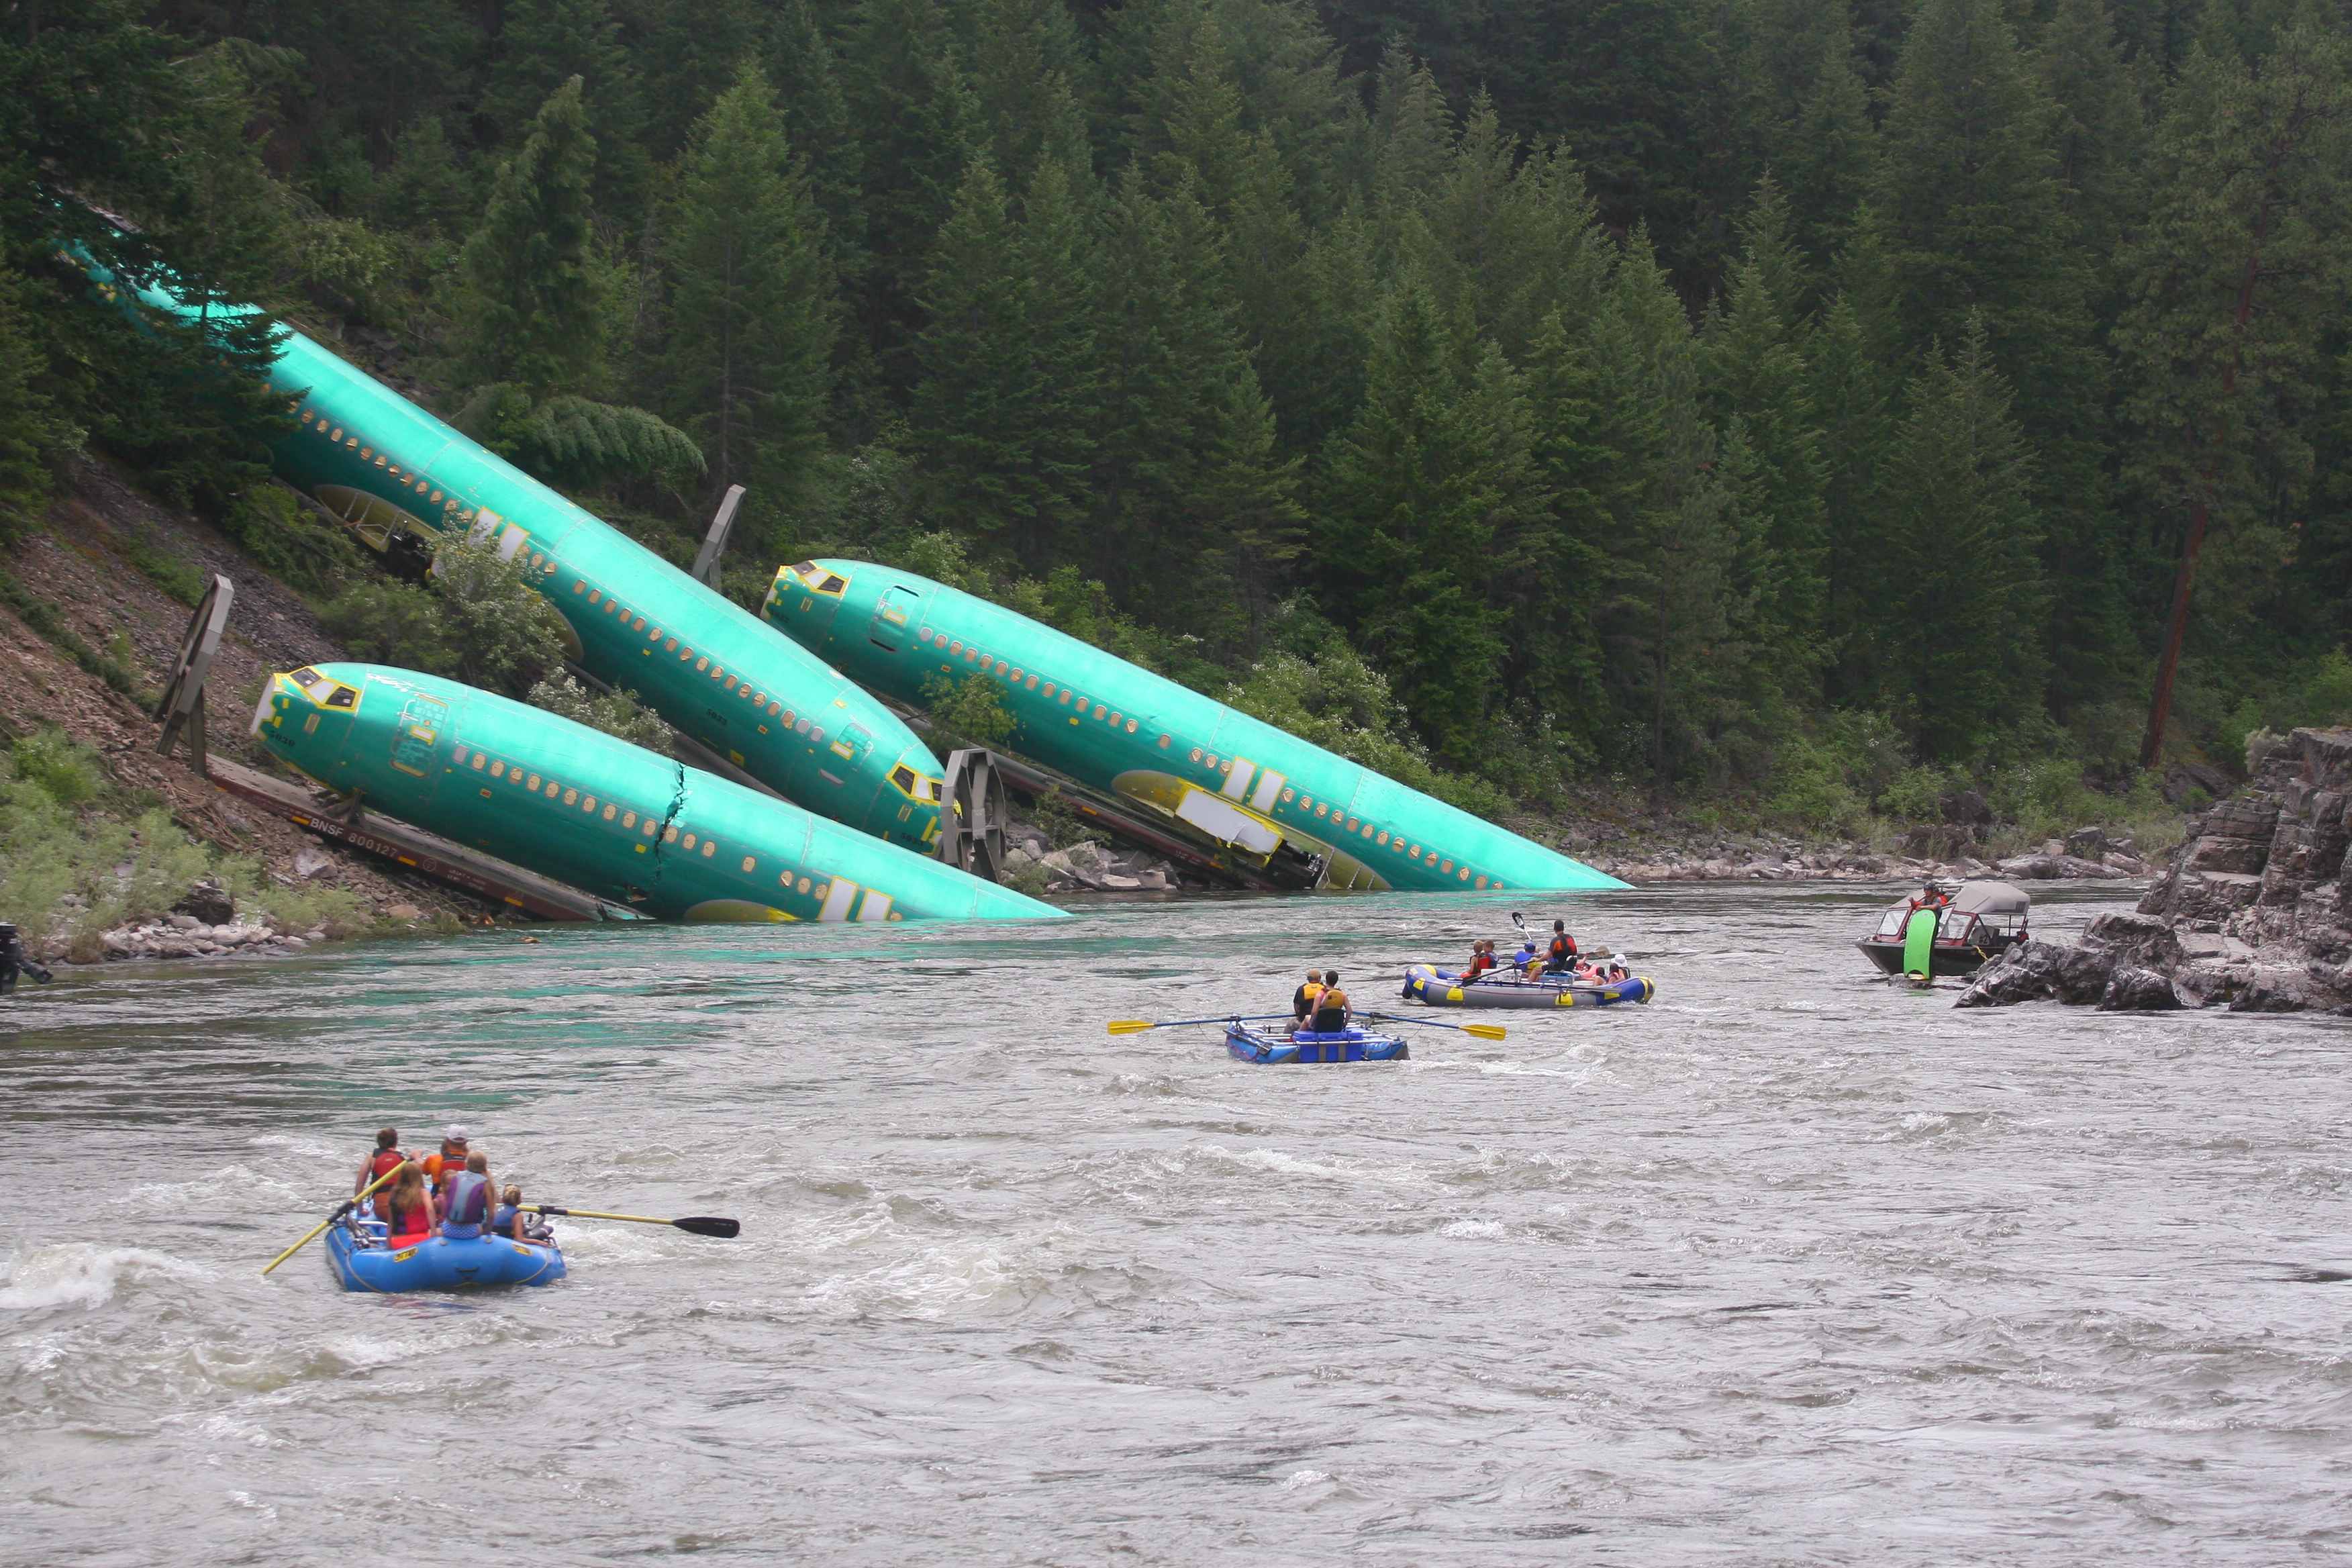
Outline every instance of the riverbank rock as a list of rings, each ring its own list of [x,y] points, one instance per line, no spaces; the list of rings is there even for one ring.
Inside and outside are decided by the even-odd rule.
[[[235,914],[233,899],[216,879],[208,877],[193,884],[173,908],[173,912],[206,925],[215,925],[233,921]]]
[[[2352,832],[2352,729],[2297,730],[2271,750],[2247,787],[2192,818],[2184,842],[2133,913],[2103,915],[2071,950],[2032,942],[1981,971],[1956,1005],[1998,1005],[2045,997],[2125,1011],[2221,1005],[2243,1012],[2323,1011],[2352,1016],[2352,878],[2347,864]],[[2096,996],[2086,996],[2094,973],[2101,978]],[[2032,875],[2003,861],[2006,875]]]

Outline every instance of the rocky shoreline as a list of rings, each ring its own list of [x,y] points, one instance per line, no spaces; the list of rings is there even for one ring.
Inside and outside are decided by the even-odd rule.
[[[2347,850],[2352,837],[2352,729],[2300,729],[2272,748],[2246,788],[2192,819],[2187,839],[2134,911],[2102,915],[2073,947],[2028,941],[1980,971],[1956,1005],[1993,1006],[2044,999],[2115,1010],[2164,1010],[2223,1006],[2236,1012],[2352,1014],[2352,883],[2347,879]]]

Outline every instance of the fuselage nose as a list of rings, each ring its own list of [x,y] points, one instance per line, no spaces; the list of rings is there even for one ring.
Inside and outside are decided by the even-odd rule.
[[[813,650],[821,647],[832,632],[847,585],[846,579],[811,561],[781,567],[772,586],[769,601],[771,618],[788,630],[795,641]]]

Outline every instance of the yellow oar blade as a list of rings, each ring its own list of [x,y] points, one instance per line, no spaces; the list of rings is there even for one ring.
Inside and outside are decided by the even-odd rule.
[[[1139,1019],[1121,1019],[1109,1021],[1106,1031],[1112,1036],[1127,1035],[1147,1031],[1155,1026],[1151,1021]]]
[[[1507,1038],[1507,1031],[1503,1026],[1481,1024],[1466,1024],[1460,1026],[1465,1033],[1482,1039],[1503,1040]]]

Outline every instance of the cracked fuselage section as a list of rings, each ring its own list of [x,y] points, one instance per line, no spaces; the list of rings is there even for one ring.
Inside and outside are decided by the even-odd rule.
[[[334,662],[274,675],[255,716],[255,734],[288,765],[385,814],[660,919],[867,921],[1058,918],[1060,910],[939,862],[550,713],[431,676],[377,666]]]

